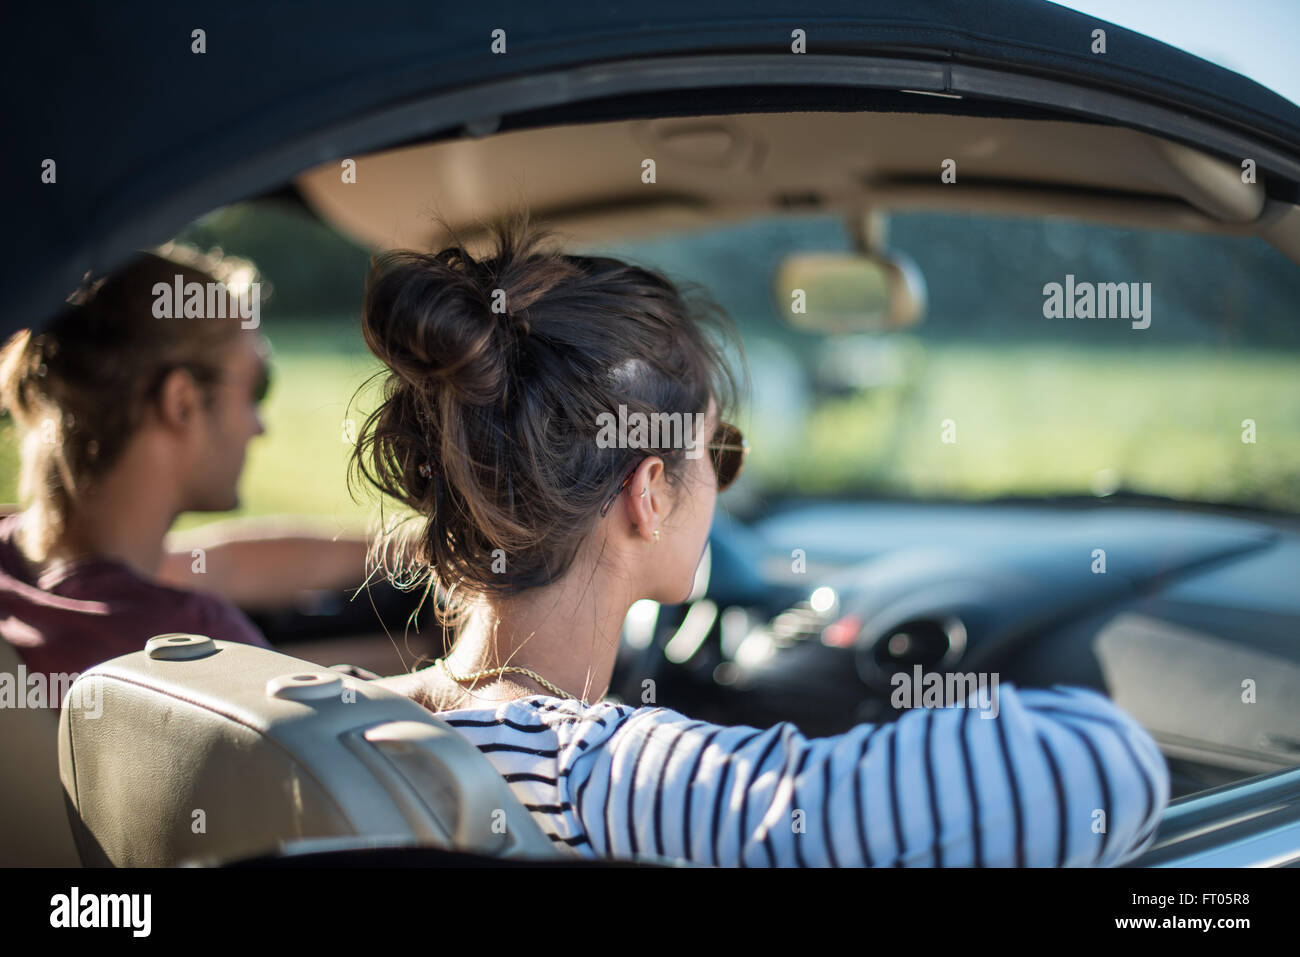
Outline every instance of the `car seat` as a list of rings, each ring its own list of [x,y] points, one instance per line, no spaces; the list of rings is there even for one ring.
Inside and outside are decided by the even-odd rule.
[[[58,713],[54,708],[28,707],[26,672],[18,652],[5,639],[0,639],[0,677],[0,681],[11,682],[15,699],[0,706],[0,866],[35,866],[76,867],[79,860],[65,809],[60,782],[57,752]]]
[[[396,693],[271,650],[194,635],[174,634],[150,638],[145,650],[108,661],[85,672],[71,688],[57,729],[59,767],[76,845],[85,865],[148,866],[239,861],[316,839],[365,838],[378,844],[423,845],[504,858],[570,858],[575,852],[552,843],[512,793],[503,778],[469,741],[428,711]]]

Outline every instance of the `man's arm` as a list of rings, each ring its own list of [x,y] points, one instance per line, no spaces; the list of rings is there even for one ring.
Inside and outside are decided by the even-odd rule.
[[[305,590],[359,587],[365,579],[367,544],[364,538],[355,534],[331,537],[303,523],[262,519],[231,520],[168,536],[164,557],[157,580],[173,587],[217,593],[242,608],[253,609],[283,607]]]

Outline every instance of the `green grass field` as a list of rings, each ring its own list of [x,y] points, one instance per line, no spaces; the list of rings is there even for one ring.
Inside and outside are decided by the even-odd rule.
[[[913,344],[907,384],[822,403],[810,414],[795,443],[767,433],[760,422],[743,422],[753,445],[747,480],[773,487],[820,492],[850,487],[921,496],[982,497],[999,494],[1089,494],[1099,479],[1134,490],[1187,498],[1237,502],[1300,512],[1300,388],[1295,356],[1285,353],[1222,353],[1192,349],[1141,353],[1057,346],[946,344]],[[336,528],[362,528],[373,511],[373,502],[353,503],[345,485],[350,417],[358,429],[374,393],[350,404],[357,389],[377,367],[351,323],[282,324],[265,330],[275,350],[275,380],[264,414],[269,433],[252,444],[242,487],[244,515],[287,514],[313,516]],[[0,436],[0,500],[15,500],[16,456],[8,423]],[[1242,419],[1256,421],[1257,442],[1242,443]],[[956,442],[942,442],[941,422],[955,423]],[[182,528],[223,516],[188,515]]]
[[[815,491],[865,484],[900,494],[964,497],[1091,493],[1098,482],[1148,493],[1300,511],[1300,383],[1296,357],[1286,352],[1225,354],[1192,348],[1141,354],[1078,347],[955,345],[927,346],[912,364],[907,385],[822,404],[809,420],[806,464],[790,456],[765,456],[757,449],[763,430],[756,428],[752,465],[771,482]],[[1242,442],[1244,419],[1255,420],[1255,443]],[[953,420],[956,442],[942,442],[941,422]]]

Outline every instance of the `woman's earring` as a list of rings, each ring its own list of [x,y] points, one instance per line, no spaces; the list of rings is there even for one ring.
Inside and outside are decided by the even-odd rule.
[[[648,493],[648,487],[643,487],[643,488],[640,494],[640,498],[645,498]]]
[[[660,539],[660,531],[656,528],[653,533],[654,542],[657,543]]]

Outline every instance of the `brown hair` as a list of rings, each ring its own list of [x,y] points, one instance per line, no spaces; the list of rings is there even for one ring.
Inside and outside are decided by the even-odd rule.
[[[64,529],[86,488],[112,468],[136,430],[144,412],[171,370],[184,366],[209,393],[219,374],[216,355],[239,332],[239,317],[186,320],[155,317],[155,283],[172,285],[177,274],[187,283],[225,282],[241,272],[244,279],[255,279],[250,262],[205,255],[189,247],[171,245],[143,254],[109,277],[87,277],[67,301],[67,306],[38,333],[20,329],[0,349],[0,405],[14,419],[20,443],[19,497],[31,516],[20,531],[23,548],[34,560],[42,560]]]
[[[529,225],[526,213],[492,227],[495,252],[477,260],[459,243],[434,254],[398,250],[373,260],[364,297],[363,334],[368,347],[388,368],[380,406],[365,420],[352,460],[352,473],[416,512],[411,524],[376,541],[379,562],[400,585],[412,586],[422,580],[461,600],[447,603],[446,622],[479,596],[506,596],[556,581],[568,570],[599,515],[600,507],[643,456],[660,455],[670,485],[681,479],[682,448],[602,448],[597,443],[599,416],[626,406],[628,413],[706,412],[712,397],[722,418],[736,403],[737,386],[722,352],[731,327],[721,310],[693,287],[691,299],[661,274],[610,258],[563,254],[545,245],[552,232]]]

